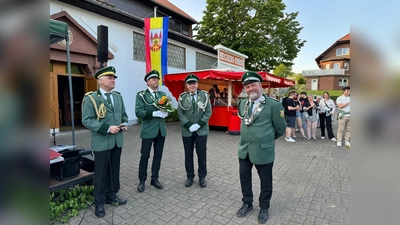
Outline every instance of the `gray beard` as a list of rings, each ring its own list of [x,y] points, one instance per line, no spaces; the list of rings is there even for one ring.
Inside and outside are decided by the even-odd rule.
[[[258,93],[251,93],[249,96],[250,99],[253,100],[253,101],[258,99],[259,98]]]

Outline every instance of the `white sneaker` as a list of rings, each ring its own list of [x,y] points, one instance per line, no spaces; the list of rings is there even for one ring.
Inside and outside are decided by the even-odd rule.
[[[288,142],[296,142],[294,139],[290,138],[286,138],[284,139]]]
[[[346,149],[347,148],[351,147],[350,146],[350,142],[345,142]]]
[[[339,141],[334,137],[330,140],[335,142]]]
[[[337,142],[337,146],[340,147],[342,146],[342,143],[341,142]]]
[[[321,136],[322,141],[324,139],[326,138],[323,136]]]

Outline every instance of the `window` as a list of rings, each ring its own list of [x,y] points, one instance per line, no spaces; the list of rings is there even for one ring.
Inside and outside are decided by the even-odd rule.
[[[186,68],[185,61],[185,48],[172,44],[168,44],[168,66],[184,69]]]
[[[212,57],[198,52],[196,52],[196,70],[210,69],[215,68],[216,68],[217,59],[216,57]]]
[[[343,87],[344,86],[348,86],[348,79],[339,79],[339,86]]]
[[[345,70],[349,70],[349,63],[344,63],[344,68]]]
[[[330,64],[326,64],[325,67],[325,69],[330,69]]]
[[[170,29],[177,32],[182,33],[182,25],[180,21],[174,19],[170,19],[169,22],[169,29]]]
[[[145,42],[144,35],[136,32],[133,32],[133,59],[135,60],[142,61],[146,61],[145,52]]]
[[[182,24],[182,34],[187,35],[185,36],[189,36],[189,25],[187,24]]]
[[[333,66],[334,69],[340,69],[340,63],[335,63]]]
[[[348,55],[349,53],[349,48],[339,48],[337,49],[336,50],[336,56],[344,55]]]
[[[71,73],[74,74],[84,74],[83,70],[84,69],[79,66],[75,65],[71,65]],[[65,65],[65,73],[68,73],[68,65]]]

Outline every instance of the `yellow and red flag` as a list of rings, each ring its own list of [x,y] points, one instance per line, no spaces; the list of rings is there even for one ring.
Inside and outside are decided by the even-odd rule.
[[[145,18],[144,22],[145,26],[145,35],[146,67],[146,73],[156,69],[161,75],[160,84],[161,86],[163,83],[163,78],[167,71],[168,64],[167,60],[168,56],[167,52],[168,50],[168,31],[169,17],[158,17],[154,18]]]

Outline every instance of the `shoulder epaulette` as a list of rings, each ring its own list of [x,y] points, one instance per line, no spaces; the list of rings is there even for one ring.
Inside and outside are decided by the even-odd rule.
[[[120,92],[116,91],[112,91],[113,93],[122,94]]]
[[[139,94],[143,94],[145,92],[142,90],[137,93]]]
[[[91,92],[88,92],[84,95],[87,96],[93,93],[93,91],[89,91]]]
[[[208,91],[200,90],[200,91],[205,93],[208,94]]]
[[[187,94],[189,92],[183,92],[178,96],[181,96]]]

